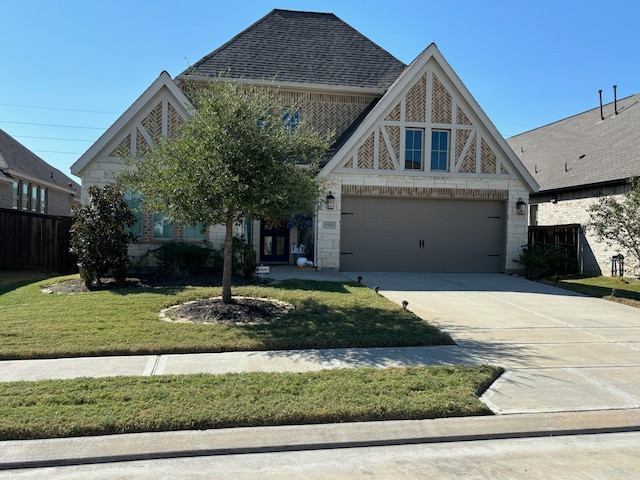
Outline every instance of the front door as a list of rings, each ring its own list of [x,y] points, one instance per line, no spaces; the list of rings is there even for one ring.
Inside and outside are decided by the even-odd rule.
[[[289,259],[289,229],[284,226],[276,226],[264,221],[261,224],[260,257],[260,262],[288,263]]]

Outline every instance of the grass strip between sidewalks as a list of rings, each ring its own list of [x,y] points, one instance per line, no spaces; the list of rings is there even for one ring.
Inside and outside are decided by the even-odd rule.
[[[331,370],[309,373],[260,373],[143,377],[121,377],[0,383],[0,440],[46,438],[144,432],[259,426],[432,418],[492,414],[477,397],[503,372],[499,367],[446,366],[379,369],[353,369]]]

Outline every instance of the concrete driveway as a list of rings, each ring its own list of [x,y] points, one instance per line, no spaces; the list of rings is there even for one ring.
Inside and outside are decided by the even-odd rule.
[[[362,283],[370,287],[379,286],[381,294],[399,304],[404,300],[409,302],[408,309],[450,334],[458,345],[453,347],[436,347],[441,363],[464,364],[491,364],[503,366],[508,371],[483,395],[482,400],[496,413],[529,413],[640,408],[640,310],[612,302],[588,297],[516,277],[499,274],[455,274],[377,273],[346,273],[352,279],[362,276]]]

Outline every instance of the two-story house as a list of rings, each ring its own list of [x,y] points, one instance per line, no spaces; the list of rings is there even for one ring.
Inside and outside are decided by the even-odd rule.
[[[151,147],[160,135],[172,136],[189,117],[190,105],[181,88],[187,80],[221,81],[221,74],[234,81],[276,86],[284,104],[300,103],[299,115],[309,120],[319,132],[335,131],[336,139],[331,158],[319,172],[329,186],[305,233],[290,225],[275,226],[249,219],[238,229],[253,243],[260,263],[293,263],[302,241],[307,258],[318,268],[348,271],[501,272],[520,269],[516,262],[527,239],[526,202],[538,186],[433,43],[407,66],[333,14],[274,10],[173,79],[165,71],[71,168],[82,179],[84,201],[88,185],[107,183],[122,166],[122,155],[136,155]],[[136,257],[156,243],[171,240],[220,243],[220,228],[212,225],[203,235],[197,227],[174,226],[160,213],[139,214],[139,242],[130,252]]]

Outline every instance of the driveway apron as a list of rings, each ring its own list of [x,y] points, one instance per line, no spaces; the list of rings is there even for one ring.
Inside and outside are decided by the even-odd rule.
[[[352,279],[362,275],[362,283],[371,287],[378,285],[380,294],[399,304],[407,300],[409,310],[450,334],[458,345],[450,347],[440,347],[442,363],[501,365],[506,373],[482,396],[482,400],[497,414],[626,409],[640,409],[640,309],[586,296],[512,276],[499,274],[376,273],[348,273]]]

